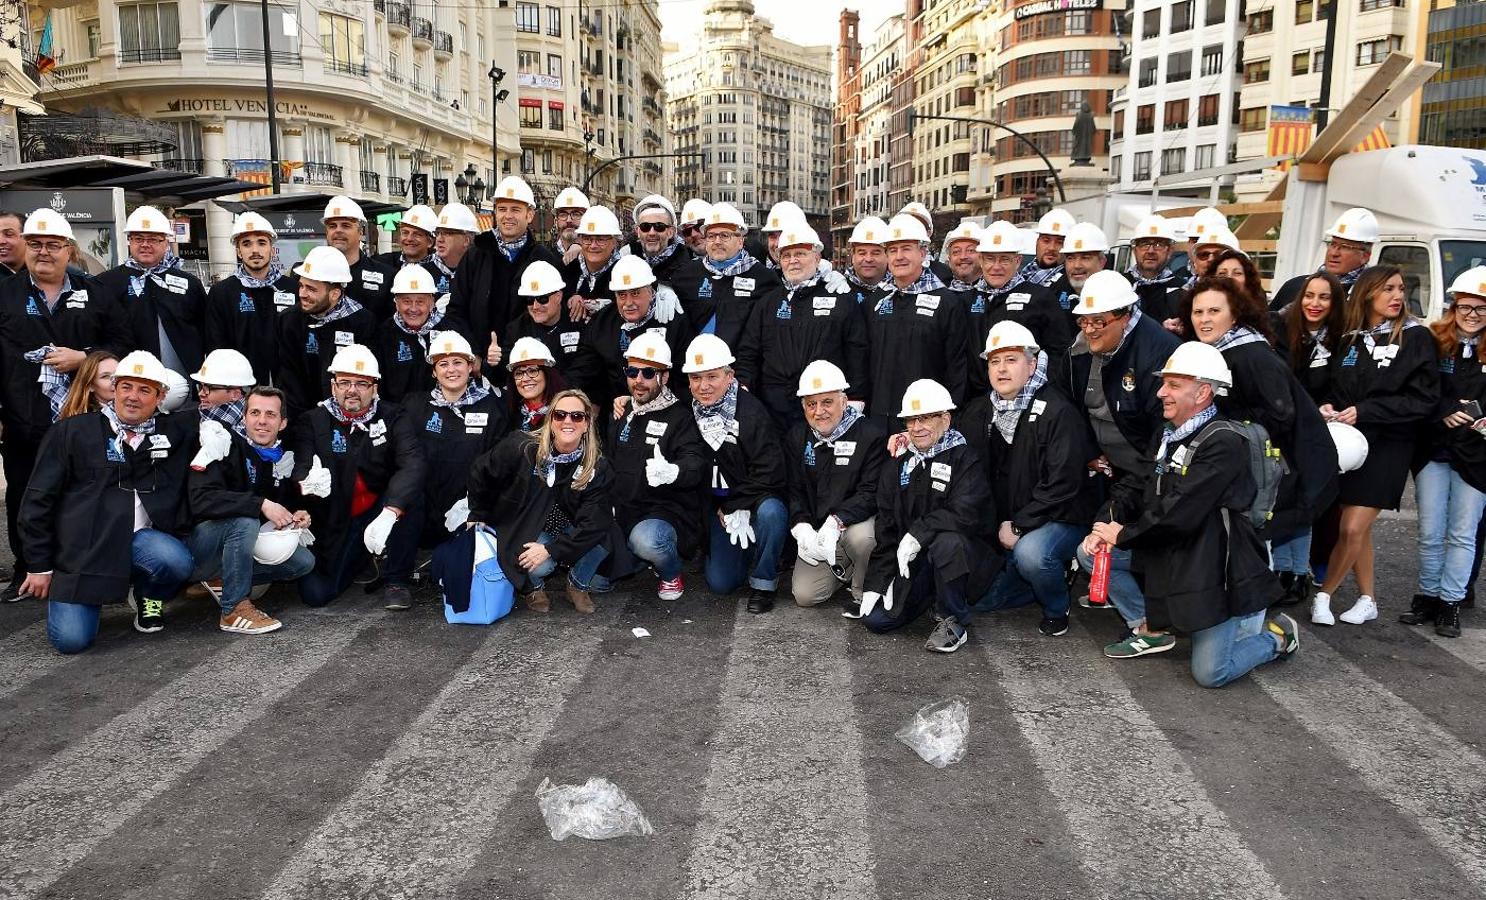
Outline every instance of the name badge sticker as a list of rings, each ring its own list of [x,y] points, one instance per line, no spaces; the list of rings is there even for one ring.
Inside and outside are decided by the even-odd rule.
[[[285,308],[295,304],[296,298],[292,292],[282,291],[274,291],[273,296],[273,302],[276,307],[281,308]]]
[[[470,413],[465,415],[465,422],[467,426],[473,428],[486,426],[488,423],[488,413]]]
[[[336,331],[334,342],[336,346],[347,346],[354,343],[354,335],[350,332],[340,331]]]
[[[153,434],[149,436],[149,442],[152,449],[161,449],[168,450],[171,446],[170,440],[168,435],[160,434]]]
[[[362,280],[365,285],[382,285],[384,282],[384,274],[376,271],[364,271],[362,274]]]
[[[935,462],[931,464],[930,474],[932,479],[940,481],[947,481],[951,479],[952,473],[952,466],[948,464]]]
[[[833,296],[818,296],[813,298],[812,303],[814,309],[819,310],[833,310],[836,306],[837,297]]]
[[[940,301],[940,297],[937,295],[924,294],[920,295],[916,298],[916,306],[920,309],[938,310]]]
[[[651,435],[660,436],[665,434],[668,427],[668,423],[663,421],[653,420],[646,424],[646,434]]]
[[[565,332],[560,335],[560,345],[571,353],[577,346],[581,336],[579,332]]]
[[[849,457],[854,454],[857,445],[855,441],[838,441],[833,446],[834,454],[839,457]]]
[[[734,288],[735,292],[750,292],[755,288],[756,282],[754,278],[736,277],[734,280]]]
[[[387,429],[386,420],[379,420],[369,425],[368,434],[373,438],[385,436]]]

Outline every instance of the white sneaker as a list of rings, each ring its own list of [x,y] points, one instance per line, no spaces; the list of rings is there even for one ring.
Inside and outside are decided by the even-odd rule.
[[[1334,625],[1336,620],[1330,608],[1330,594],[1318,591],[1313,598],[1311,620],[1315,624],[1329,626]]]
[[[1347,623],[1359,625],[1378,618],[1378,608],[1372,597],[1367,595],[1362,595],[1350,609],[1340,615],[1340,620]]]

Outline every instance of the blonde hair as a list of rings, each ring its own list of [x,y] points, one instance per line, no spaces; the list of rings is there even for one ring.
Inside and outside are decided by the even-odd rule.
[[[596,416],[594,405],[583,391],[576,389],[569,389],[560,392],[551,399],[548,412],[536,434],[536,462],[539,466],[553,455],[553,440],[554,414],[561,400],[572,398],[579,400],[583,405],[583,411],[587,413],[589,429],[581,440],[582,454],[577,472],[572,482],[572,490],[580,491],[587,487],[594,476],[600,455],[599,442],[593,434]]]

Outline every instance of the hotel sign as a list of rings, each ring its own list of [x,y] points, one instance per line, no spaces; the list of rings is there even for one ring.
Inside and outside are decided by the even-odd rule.
[[[1102,8],[1102,0],[1038,0],[1038,2],[1024,4],[1014,9],[1014,17],[1017,21],[1027,18],[1044,14],[1074,11],[1090,11]]]

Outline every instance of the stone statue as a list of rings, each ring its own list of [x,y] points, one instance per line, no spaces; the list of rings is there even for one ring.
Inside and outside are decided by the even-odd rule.
[[[1072,129],[1072,166],[1092,166],[1093,146],[1096,126],[1089,103],[1085,101],[1075,119]]]

